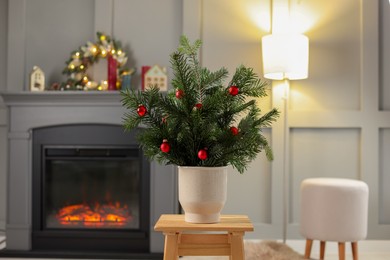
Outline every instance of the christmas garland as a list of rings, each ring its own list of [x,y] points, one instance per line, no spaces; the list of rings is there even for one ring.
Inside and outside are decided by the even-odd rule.
[[[106,58],[110,55],[116,60],[119,74],[124,73],[131,74],[134,70],[121,69],[126,63],[128,58],[121,46],[121,43],[100,32],[97,32],[97,36],[98,40],[94,43],[88,41],[85,45],[80,47],[71,53],[70,57],[66,62],[66,66],[62,72],[64,74],[68,76],[68,79],[63,83],[52,86],[52,89],[57,90],[107,90],[107,81],[95,82],[87,73],[87,69],[100,60]],[[118,79],[117,84],[117,88],[119,88],[121,83]]]

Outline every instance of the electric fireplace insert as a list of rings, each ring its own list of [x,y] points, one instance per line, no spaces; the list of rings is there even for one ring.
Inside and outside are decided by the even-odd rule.
[[[33,216],[32,248],[50,250],[103,251],[125,252],[138,253],[149,252],[150,197],[150,166],[138,145],[135,136],[139,130],[128,133],[124,132],[121,126],[105,125],[64,125],[37,129],[33,130]]]

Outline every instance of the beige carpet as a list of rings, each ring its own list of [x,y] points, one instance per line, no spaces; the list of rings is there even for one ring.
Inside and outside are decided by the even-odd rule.
[[[305,258],[301,255],[293,250],[289,246],[285,244],[272,241],[263,241],[258,243],[254,242],[245,242],[245,248],[246,260],[266,260],[270,259],[275,260],[301,260]]]
[[[246,241],[245,244],[245,256],[246,254],[245,260],[303,260],[304,258],[303,256],[291,249],[288,245],[281,243],[273,241],[266,241],[256,242]],[[186,256],[181,258],[184,260],[228,260],[230,257],[220,256],[208,257],[200,256],[202,257],[196,256]]]

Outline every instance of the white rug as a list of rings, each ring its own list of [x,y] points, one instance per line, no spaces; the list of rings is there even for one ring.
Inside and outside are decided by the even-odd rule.
[[[273,241],[266,241],[256,242],[246,241],[245,244],[245,260],[303,260],[304,258],[303,256],[296,252],[287,245],[285,244]],[[230,258],[226,256],[204,257],[187,256],[180,259],[187,260],[227,260]]]

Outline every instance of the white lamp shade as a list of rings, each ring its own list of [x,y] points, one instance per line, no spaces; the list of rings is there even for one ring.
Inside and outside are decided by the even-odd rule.
[[[301,34],[273,34],[262,37],[263,70],[265,78],[277,80],[289,79],[292,80],[304,79],[308,77],[309,51],[309,41],[307,37]]]

